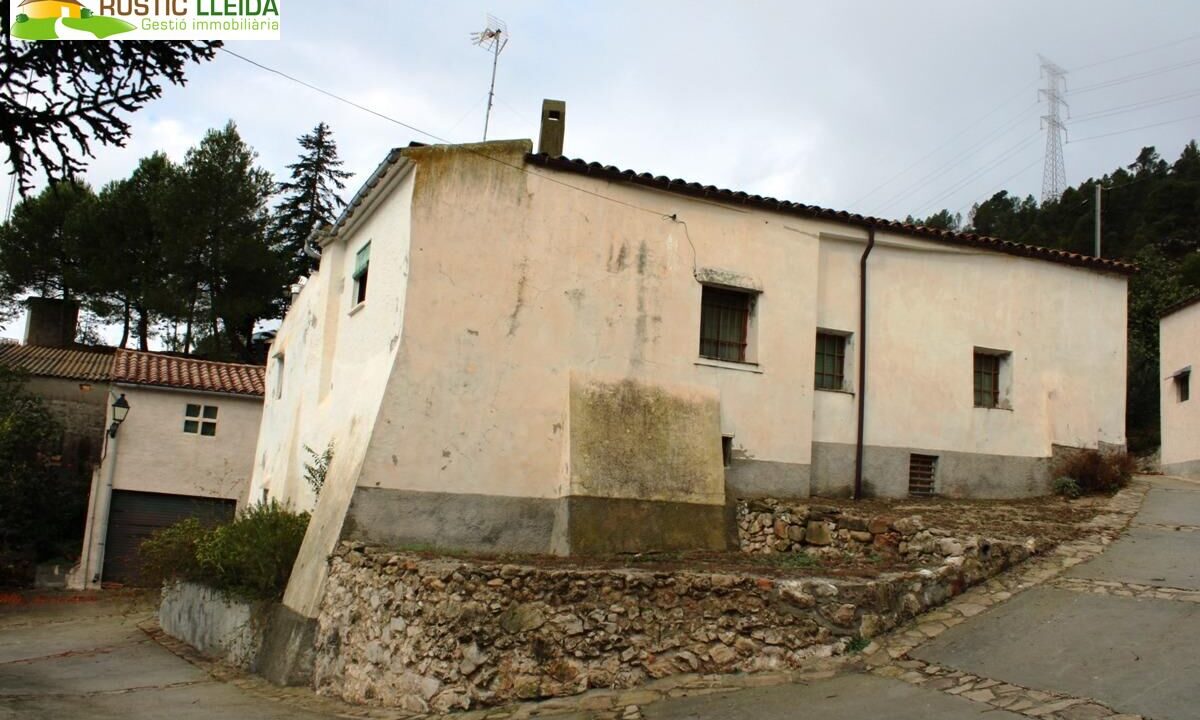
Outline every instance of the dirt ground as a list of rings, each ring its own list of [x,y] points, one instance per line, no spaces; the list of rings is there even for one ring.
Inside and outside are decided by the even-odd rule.
[[[920,516],[925,527],[939,534],[963,538],[975,536],[1022,541],[1032,537],[1059,543],[1086,535],[1085,523],[1100,513],[1105,498],[1094,496],[1069,501],[1056,497],[1010,500],[968,500],[944,498],[865,499],[860,501],[815,497],[794,503],[810,508],[868,518],[882,515],[892,519]],[[747,573],[772,577],[820,576],[831,577],[874,577],[885,573],[919,568],[929,564],[885,549],[865,546],[856,551],[837,552],[828,548],[816,553],[747,554],[736,550],[728,551],[652,552],[633,554],[574,557],[465,553],[451,553],[431,548],[403,548],[398,551],[429,557],[451,557],[553,568],[635,569],[670,572],[681,568],[722,573]]]

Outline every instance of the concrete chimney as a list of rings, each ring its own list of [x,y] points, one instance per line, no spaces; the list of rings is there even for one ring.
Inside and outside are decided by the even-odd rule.
[[[565,131],[566,109],[566,101],[544,99],[542,108],[540,134],[538,152],[553,157],[557,157],[563,155],[563,148]]]
[[[24,344],[53,347],[68,347],[74,344],[80,307],[79,302],[54,298],[31,297],[26,300],[28,311],[24,340]]]

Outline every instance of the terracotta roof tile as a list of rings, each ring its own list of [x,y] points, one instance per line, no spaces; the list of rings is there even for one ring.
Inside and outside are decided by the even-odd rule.
[[[1129,275],[1137,271],[1136,266],[1125,262],[1043,247],[1012,242],[989,236],[943,230],[770,198],[682,180],[624,170],[594,162],[531,153],[526,155],[526,162],[543,167],[613,181],[620,181],[714,201],[748,206],[818,219],[834,220],[864,227],[882,229],[943,243],[980,248],[1007,254],[1044,260],[1101,271]]]
[[[159,353],[151,353],[122,349],[117,351],[113,368],[113,382],[257,396],[264,395],[264,368],[256,365],[227,363],[181,357]]]
[[[50,377],[93,382],[107,382],[111,375],[115,348],[96,346],[50,347],[12,343],[0,343],[0,365],[41,377]]]

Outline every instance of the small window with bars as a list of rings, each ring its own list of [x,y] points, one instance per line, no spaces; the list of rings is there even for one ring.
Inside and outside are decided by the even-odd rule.
[[[935,494],[935,484],[938,456],[918,454],[910,454],[909,491],[910,496],[927,497]]]
[[[216,435],[218,410],[218,406],[213,406],[197,404],[187,404],[185,410],[185,418],[182,432],[189,434],[196,434],[211,437]]]
[[[815,389],[830,390],[845,390],[845,361],[847,336],[835,333],[822,331],[817,334],[815,370]]]
[[[734,362],[747,362],[747,352],[750,318],[754,301],[753,295],[748,292],[703,286],[699,354],[705,358]]]
[[[981,351],[977,349],[974,354],[974,406],[980,408],[1004,408],[1003,378],[1005,366],[1010,356],[1006,353],[990,352]]]

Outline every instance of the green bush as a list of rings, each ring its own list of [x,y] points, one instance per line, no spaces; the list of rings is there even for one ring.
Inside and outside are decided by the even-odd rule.
[[[245,508],[233,522],[208,529],[192,518],[158,532],[141,546],[144,578],[159,581],[178,579],[202,583],[235,596],[251,599],[279,599],[285,589],[309,521],[309,513],[296,513],[291,507],[272,501]]]
[[[204,571],[197,558],[198,549],[211,536],[213,529],[203,525],[195,518],[188,518],[172,526],[158,531],[140,545],[139,551],[142,567],[141,579],[152,585],[178,579],[204,582]]]
[[[1082,494],[1098,493],[1113,493],[1129,484],[1137,466],[1135,458],[1125,451],[1103,451],[1087,449],[1071,452],[1056,463],[1054,470],[1057,477],[1073,479]]]
[[[29,21],[29,15],[21,13],[16,16],[15,21],[17,23],[23,23]]]
[[[1078,498],[1082,495],[1082,491],[1078,484],[1074,479],[1067,477],[1060,477],[1054,481],[1053,490],[1055,494],[1065,498],[1072,499]]]
[[[93,17],[94,13],[90,9],[84,8],[81,11],[81,18],[85,18],[84,19]]]

